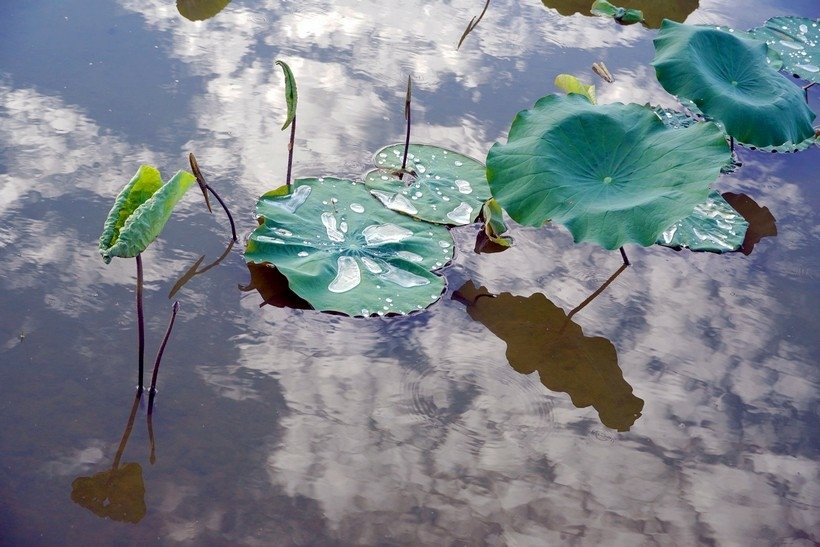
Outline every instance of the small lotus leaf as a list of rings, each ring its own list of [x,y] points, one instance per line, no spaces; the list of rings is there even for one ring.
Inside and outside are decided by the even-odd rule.
[[[379,169],[368,172],[365,176],[365,184],[372,194],[388,208],[432,223],[452,225],[466,225],[474,222],[480,212],[482,204],[490,197],[490,191],[486,180],[485,167],[482,163],[462,154],[436,146],[415,144],[409,145],[405,175],[399,180],[404,148],[404,144],[396,144],[385,147],[376,153],[374,162]]]
[[[229,4],[231,0],[177,0],[176,5],[180,14],[187,19],[193,21],[200,21],[208,19],[215,16]]]
[[[161,232],[176,204],[196,181],[196,177],[185,171],[178,171],[171,180],[163,185],[159,171],[152,166],[142,165],[136,174],[119,194],[104,224],[103,231],[99,241],[99,251],[106,263],[110,262],[112,257],[134,257],[144,251],[147,247]]]
[[[705,202],[698,205],[690,215],[680,220],[668,228],[657,240],[657,244],[677,249],[687,248],[693,251],[701,251],[717,253],[725,253],[739,250],[743,244],[749,224],[717,191],[712,191]]]
[[[584,335],[580,326],[571,320],[563,310],[539,293],[526,297],[505,293],[494,295],[468,281],[452,297],[465,304],[470,317],[484,325],[507,345],[506,356],[512,368],[523,375],[537,371],[542,384],[551,391],[567,393],[577,408],[592,406],[598,412],[601,422],[608,427],[622,431],[628,431],[640,415],[645,402],[633,394],[633,388],[625,379],[619,366],[615,348],[611,341],[601,337],[589,337]]]
[[[783,61],[783,68],[793,74],[805,80],[815,83],[820,83],[820,20],[797,17],[772,17],[762,27],[758,27],[749,31],[752,36],[767,43],[769,47],[779,53]]]
[[[512,245],[513,241],[511,237],[503,235],[508,229],[503,219],[503,211],[500,205],[496,200],[491,198],[483,204],[481,216],[483,223],[482,229],[478,232],[475,247],[475,253],[492,253],[501,252],[507,249]]]
[[[688,214],[708,196],[710,183],[715,180],[730,157],[729,148],[721,131],[712,122],[681,129],[668,129],[650,107],[617,103],[595,106],[583,97],[550,95],[539,100],[533,109],[518,113],[511,127],[507,144],[497,143],[490,149],[487,160],[488,179],[494,196],[515,222],[540,227],[547,219],[562,223],[570,230],[576,241],[593,241],[608,249],[615,249],[629,242],[651,246],[665,229]]]
[[[146,505],[144,500],[145,492],[141,466],[136,463],[126,463],[120,467],[98,473],[90,477],[79,477],[72,482],[71,500],[99,516],[122,522],[138,523],[146,514]]]
[[[567,94],[574,93],[585,97],[593,104],[597,104],[595,85],[587,85],[580,82],[575,76],[567,74],[560,74],[555,78],[554,82],[556,86]]]
[[[656,53],[653,63],[658,80],[668,92],[691,101],[706,116],[722,124],[728,134],[742,143],[758,147],[780,146],[789,143],[799,143],[814,135],[812,124],[815,115],[807,106],[799,88],[784,78],[768,65],[766,45],[759,41],[746,39],[709,27],[701,27],[665,21],[654,41]]]
[[[620,7],[616,6],[605,0],[595,0],[591,6],[590,10],[593,15],[597,15],[611,17],[619,23],[626,25],[638,23],[644,20],[643,12],[637,9]]]
[[[273,264],[288,280],[290,289],[318,310],[338,312],[353,316],[368,316],[374,314],[403,314],[427,307],[439,298],[445,287],[445,279],[431,272],[443,266],[453,257],[453,238],[445,227],[422,222],[383,207],[372,197],[363,184],[343,179],[326,177],[297,179],[291,189],[285,186],[263,195],[256,204],[260,224],[251,235],[245,253],[246,263]]]

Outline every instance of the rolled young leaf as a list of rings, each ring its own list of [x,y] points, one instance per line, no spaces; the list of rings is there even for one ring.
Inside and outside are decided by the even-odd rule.
[[[277,60],[275,64],[281,66],[284,73],[285,81],[285,94],[287,106],[287,117],[285,122],[281,129],[283,130],[290,126],[296,116],[297,100],[297,88],[295,78],[289,66],[283,61]]]
[[[163,186],[159,171],[151,166],[142,164],[136,174],[119,194],[104,224],[103,232],[99,240],[99,251],[104,261],[109,264],[112,257],[134,257],[144,251],[147,247],[161,232],[176,204],[196,181],[196,177],[187,171],[178,171],[170,181]]]

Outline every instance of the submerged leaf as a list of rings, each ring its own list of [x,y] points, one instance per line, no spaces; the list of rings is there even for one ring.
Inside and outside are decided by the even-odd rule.
[[[170,216],[174,207],[184,194],[196,181],[196,177],[185,171],[178,171],[171,180],[163,185],[159,171],[152,166],[141,165],[137,173],[119,194],[104,224],[103,232],[99,241],[99,252],[107,264],[114,257],[134,257],[143,252],[152,241],[159,235]]]
[[[581,83],[575,76],[567,74],[560,74],[554,79],[554,84],[563,91],[568,94],[573,93],[586,97],[593,105],[597,104],[595,86]]]
[[[126,463],[120,467],[98,473],[90,477],[79,477],[72,482],[71,500],[99,516],[109,518],[116,521],[138,523],[146,515],[145,492],[141,466],[136,463]]]
[[[767,46],[762,42],[745,39],[711,27],[700,27],[665,21],[655,41],[656,54],[653,63],[659,81],[668,92],[691,101],[703,114],[720,123],[729,135],[742,143],[759,147],[777,146],[801,143],[815,134],[811,124],[815,116],[806,104],[799,88],[779,75],[767,62]]]
[[[261,197],[256,206],[260,224],[251,235],[245,253],[246,263],[272,264],[287,278],[290,289],[318,310],[339,312],[352,316],[403,314],[425,308],[440,298],[445,286],[444,279],[432,272],[448,263],[452,259],[454,244],[449,231],[444,227],[418,221],[383,207],[371,196],[363,184],[343,179],[327,177],[296,179],[292,188],[282,187]]]
[[[717,253],[725,253],[739,250],[742,245],[749,225],[742,215],[721,197],[720,192],[712,191],[705,202],[698,205],[690,215],[680,220],[665,230],[658,240],[656,244],[677,249],[687,248],[693,251],[701,251]]]
[[[491,197],[483,164],[469,157],[453,151],[430,145],[411,144],[408,150],[406,172],[402,174],[401,169],[404,146],[395,143],[376,152],[374,162],[379,169],[365,173],[365,184],[372,194],[388,208],[435,224],[464,225],[472,223],[479,214],[483,203]],[[411,179],[408,174],[414,176],[415,180]],[[404,174],[402,179],[397,175]]]
[[[507,144],[495,143],[487,155],[487,175],[493,195],[513,219],[522,224],[538,226],[549,220],[564,223],[577,241],[593,241],[608,249],[616,249],[629,242],[651,246],[665,229],[688,214],[708,196],[710,185],[730,158],[729,148],[721,131],[712,122],[681,129],[668,129],[650,108],[632,104],[626,105],[618,103],[594,106],[583,97],[550,95],[539,100],[532,110],[520,112],[513,121]]]
[[[820,20],[797,17],[784,17],[770,18],[763,26],[752,29],[748,32],[757,39],[765,41],[770,48],[778,52],[783,62],[783,69],[805,80],[815,83],[820,83]]]
[[[582,329],[568,317],[563,310],[548,300],[543,294],[537,293],[529,297],[515,296],[509,293],[494,295],[468,281],[452,297],[465,304],[471,318],[482,323],[507,345],[506,356],[511,367],[521,374],[530,374],[537,371],[542,384],[550,390],[569,394],[573,405],[579,408],[593,406],[605,426],[621,431],[628,431],[640,415],[644,402],[633,394],[633,388],[626,382],[618,365],[616,350],[612,342],[604,338],[584,336]]]
[[[180,14],[187,19],[193,21],[200,21],[208,19],[215,16],[225,8],[232,0],[177,0],[176,5]]]
[[[283,71],[285,79],[285,94],[287,106],[287,118],[281,129],[283,130],[290,126],[296,115],[297,102],[298,98],[297,93],[297,88],[295,78],[288,64],[278,59],[275,64],[280,66]]]

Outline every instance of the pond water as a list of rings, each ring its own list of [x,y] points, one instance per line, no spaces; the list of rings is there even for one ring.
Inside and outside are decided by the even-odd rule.
[[[745,257],[627,246],[632,265],[576,316],[573,346],[539,345],[538,333],[592,294],[621,264],[619,253],[573,242],[564,228],[514,228],[515,246],[504,254],[474,254],[475,225],[452,231],[458,247],[442,299],[424,312],[401,317],[358,319],[264,305],[260,292],[239,290],[251,280],[239,243],[215,267],[190,279],[173,297],[182,305],[162,366],[150,432],[144,400],[133,408],[136,359],[135,266],[129,258],[103,265],[96,243],[113,198],[141,163],[152,163],[168,175],[185,167],[191,150],[236,217],[241,239],[253,230],[255,199],[283,183],[288,149],[280,58],[292,66],[300,89],[294,174],[362,177],[379,147],[403,140],[405,83],[413,74],[413,140],[444,146],[482,160],[492,143],[504,139],[514,114],[555,90],[552,79],[563,71],[597,84],[599,100],[676,105],[653,78],[653,30],[578,14],[588,2],[492,0],[482,21],[456,50],[465,26],[484,6],[480,0],[377,2],[372,0],[234,1],[207,22],[187,21],[171,0],[33,0],[0,7],[0,363],[0,544],[191,544],[810,545],[820,541],[818,273],[819,149],[784,155],[741,150],[742,169],[717,181],[718,190],[745,194],[774,215],[776,227]],[[192,190],[145,256],[147,356],[149,365],[167,325],[174,285],[202,255],[203,266],[223,255],[230,231],[221,210],[210,216]],[[781,13],[817,17],[816,0],[677,2],[678,18],[747,29]],[[505,298],[509,307],[468,310],[456,291],[469,281]],[[576,367],[550,366],[545,357],[582,351],[593,356]],[[531,337],[506,328],[503,318],[525,316]],[[90,511],[87,491],[120,488]],[[604,60],[616,81],[604,84],[589,69]],[[816,87],[809,102],[818,111]]]

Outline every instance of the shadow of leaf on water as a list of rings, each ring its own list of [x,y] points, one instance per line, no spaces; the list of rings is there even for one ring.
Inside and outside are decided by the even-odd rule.
[[[742,215],[749,224],[743,243],[740,250],[745,255],[749,255],[753,250],[755,245],[760,242],[763,237],[773,237],[777,236],[776,220],[768,208],[759,206],[752,198],[745,194],[738,194],[730,192],[726,192],[721,195],[736,211]]]
[[[574,406],[581,408],[592,406],[605,426],[620,431],[628,431],[641,414],[644,401],[634,395],[632,387],[626,382],[618,365],[615,346],[605,338],[584,336],[581,327],[570,319],[564,311],[539,293],[526,297],[503,293],[495,295],[469,281],[454,293],[453,298],[465,304],[471,318],[482,323],[507,344],[506,355],[511,368],[524,375],[537,371],[541,382],[548,390],[568,393]]]
[[[287,278],[272,265],[247,263],[251,278],[247,285],[240,285],[239,289],[244,292],[248,292],[254,289],[258,291],[263,300],[260,306],[269,305],[277,307],[307,310],[312,308],[309,303],[289,289]]]
[[[122,522],[137,523],[146,515],[145,490],[141,466],[137,463],[119,464],[131,433],[141,398],[138,394],[134,401],[126,428],[121,439],[112,468],[89,477],[78,477],[72,483],[71,500],[100,517]]]
[[[699,0],[620,0],[611,3],[624,7],[638,9],[643,12],[645,25],[650,28],[659,28],[664,18],[679,22],[685,21],[687,17],[699,7]],[[589,0],[541,0],[546,7],[555,9],[562,15],[568,16],[578,13],[588,16],[592,15],[590,8],[593,2]]]

